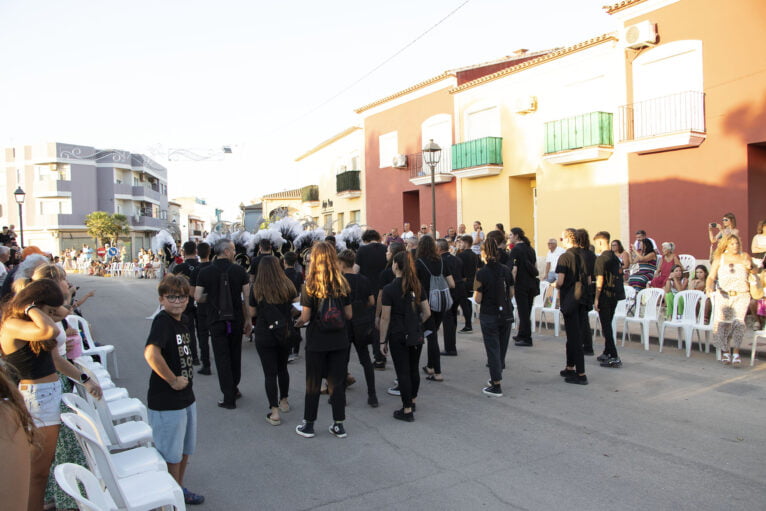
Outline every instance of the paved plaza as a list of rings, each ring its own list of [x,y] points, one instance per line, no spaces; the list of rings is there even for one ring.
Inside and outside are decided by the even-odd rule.
[[[260,364],[254,345],[244,343],[242,393],[237,410],[222,410],[215,405],[220,396],[214,367],[214,376],[195,375],[194,386],[199,412],[198,445],[186,474],[186,486],[207,498],[199,509],[234,510],[484,509],[574,510],[657,509],[689,510],[764,509],[766,494],[766,361],[736,369],[717,364],[714,354],[699,353],[696,348],[688,360],[671,339],[660,354],[656,342],[647,353],[635,339],[619,351],[625,366],[621,369],[600,368],[592,357],[585,357],[589,386],[567,385],[557,372],[564,366],[564,339],[545,329],[532,348],[510,347],[502,397],[494,400],[480,394],[489,374],[477,321],[474,333],[458,337],[458,358],[442,358],[445,383],[422,381],[415,423],[403,423],[391,417],[402,401],[385,393],[395,377],[393,367],[375,373],[380,408],[367,407],[363,375],[354,353],[350,367],[358,382],[349,389],[345,440],[332,437],[327,430],[332,415],[323,395],[315,439],[303,439],[293,432],[303,413],[304,358],[290,365],[292,411],[283,415],[283,425],[275,427],[266,422],[267,407]],[[149,370],[141,355],[151,321],[144,319],[156,309],[156,281],[69,276],[82,293],[94,288],[97,294],[82,307],[98,342],[117,345],[121,377],[115,382],[145,402]],[[604,346],[601,338],[595,339],[596,351]]]

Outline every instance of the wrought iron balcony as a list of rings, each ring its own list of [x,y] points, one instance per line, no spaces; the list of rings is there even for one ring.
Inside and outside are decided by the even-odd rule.
[[[309,185],[301,188],[301,198],[303,203],[319,203],[319,185]]]
[[[336,189],[337,195],[341,198],[352,198],[361,196],[360,171],[358,170],[348,170],[336,174]]]
[[[419,185],[430,185],[431,181],[431,170],[429,165],[424,162],[422,153],[407,154],[407,160],[410,177],[409,179],[412,184]],[[439,184],[449,182],[454,178],[451,172],[451,163],[448,151],[443,148],[440,160],[435,166],[434,171],[434,183]]]

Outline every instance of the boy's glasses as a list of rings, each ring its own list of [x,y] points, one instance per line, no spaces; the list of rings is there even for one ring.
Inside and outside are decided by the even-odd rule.
[[[173,303],[179,303],[189,298],[188,295],[167,295],[166,294],[165,299]]]

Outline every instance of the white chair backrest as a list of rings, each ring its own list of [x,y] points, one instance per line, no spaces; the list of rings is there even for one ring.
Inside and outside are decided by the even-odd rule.
[[[700,302],[705,296],[703,292],[695,290],[685,290],[676,294],[673,304],[672,318],[676,318],[679,316],[678,311],[679,306],[683,303],[683,314],[681,314],[681,320],[686,323],[695,323],[697,319],[697,307]]]
[[[94,436],[91,431],[84,429],[79,429],[72,417],[64,417],[72,414],[62,414],[62,421],[76,432],[77,436],[82,439],[97,465],[100,477],[119,509],[126,509],[126,500],[118,483],[116,473],[107,450]]]
[[[108,443],[112,445],[116,443],[116,434],[113,440],[106,430],[98,414],[91,404],[81,397],[75,394],[65,392],[62,396],[62,401],[78,415],[89,421],[95,428],[99,438],[104,444]]]
[[[541,279],[539,286],[539,291],[540,291],[538,295],[534,297],[532,307],[542,307],[544,303],[544,299],[548,289],[551,284],[546,281]]]
[[[625,296],[627,297],[623,300],[619,301],[616,307],[615,311],[615,315],[619,317],[628,315],[628,312],[631,311],[630,317],[634,317],[636,314],[637,308],[633,306],[636,302],[636,290],[632,287],[624,283]]]
[[[77,502],[78,508],[82,511],[102,511],[114,508],[114,503],[109,495],[103,491],[99,482],[95,475],[85,468],[72,463],[65,463],[56,466],[54,472],[57,483],[68,495]],[[84,487],[85,495],[80,492],[80,484]]]
[[[648,319],[653,320],[659,318],[659,312],[662,300],[664,296],[664,290],[659,288],[647,288],[639,291],[636,296],[635,317],[640,317],[644,319]]]
[[[696,319],[696,324],[699,326],[710,326],[716,313],[716,306],[715,293],[709,297],[705,296],[700,302],[700,306],[698,312],[697,310],[698,315]],[[711,303],[711,308],[709,320],[706,324],[705,319],[705,310],[708,299]]]
[[[689,273],[689,279],[694,278],[694,273],[696,265],[696,258],[689,254],[679,254],[679,259],[684,271]]]
[[[78,316],[79,318],[79,325],[86,338],[87,342],[90,347],[95,347],[96,344],[89,327],[89,323],[83,318]]]
[[[98,442],[103,445],[103,441],[98,435],[96,427],[90,419],[77,414],[69,413],[61,413],[61,421],[73,432],[85,456],[89,467],[93,474],[100,478],[101,474],[97,461],[90,447],[85,441],[81,432],[85,431]]]

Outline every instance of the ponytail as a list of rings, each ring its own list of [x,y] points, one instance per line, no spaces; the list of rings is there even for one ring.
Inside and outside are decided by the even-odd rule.
[[[495,238],[487,235],[482,247],[482,251],[484,255],[485,262],[489,264],[490,263],[498,262],[499,258],[499,250],[497,242]]]
[[[409,251],[404,251],[396,254],[393,258],[393,262],[402,271],[402,296],[405,296],[408,292],[412,292],[415,296],[415,301],[419,303],[421,291],[420,282],[418,278],[413,259]]]

